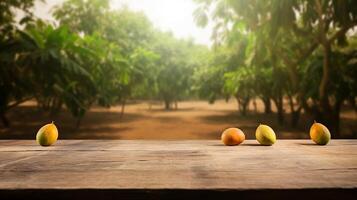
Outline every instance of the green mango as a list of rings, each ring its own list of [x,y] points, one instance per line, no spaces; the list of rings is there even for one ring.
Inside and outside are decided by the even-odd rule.
[[[263,145],[269,145],[267,146],[273,145],[276,141],[276,135],[273,129],[270,127],[266,125],[261,124],[257,127],[256,132],[256,138],[259,143]]]

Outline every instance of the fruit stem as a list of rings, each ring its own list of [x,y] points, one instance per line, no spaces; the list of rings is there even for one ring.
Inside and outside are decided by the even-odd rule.
[[[54,124],[54,122],[53,120],[51,124]]]

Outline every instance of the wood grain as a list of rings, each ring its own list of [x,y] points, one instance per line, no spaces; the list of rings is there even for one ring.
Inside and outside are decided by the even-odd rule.
[[[357,140],[333,140],[326,146],[314,145],[310,140],[278,140],[274,146],[259,146],[255,140],[248,140],[238,146],[223,146],[219,140],[156,141],[128,140],[62,140],[57,142],[55,146],[43,147],[36,144],[34,140],[2,140],[0,144],[0,190],[63,189],[169,189],[193,189],[208,190],[212,189],[241,190],[282,189],[350,189],[355,190],[357,186]]]

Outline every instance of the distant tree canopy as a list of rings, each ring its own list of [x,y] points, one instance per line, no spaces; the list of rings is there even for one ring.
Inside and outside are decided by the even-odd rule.
[[[196,0],[198,7],[194,14],[198,25],[205,26],[210,20],[214,22],[214,29],[211,37],[215,42],[215,49],[229,49],[230,57],[225,64],[220,65],[224,70],[221,88],[214,91],[220,92],[226,88],[231,95],[241,99],[239,103],[243,105],[243,113],[247,101],[253,96],[258,95],[265,103],[267,113],[270,108],[270,98],[275,103],[278,110],[278,118],[280,123],[284,123],[283,112],[283,97],[287,97],[290,102],[292,125],[297,126],[301,110],[315,115],[316,120],[326,123],[338,137],[339,118],[340,108],[345,99],[349,99],[354,102],[356,97],[354,92],[356,80],[350,76],[356,72],[356,63],[352,55],[356,55],[353,50],[347,46],[356,41],[355,28],[357,24],[357,2],[348,0],[344,1],[322,0],[308,1],[277,1],[273,0],[263,1],[237,0]],[[207,70],[208,75],[202,74],[203,78],[212,75],[208,73],[222,73],[221,70]],[[245,83],[250,83],[249,88],[241,86]],[[214,61],[212,67],[216,65]]]
[[[33,20],[33,14],[31,10],[31,9],[34,5],[34,0],[13,0],[11,1],[1,1],[0,6],[0,31],[1,37],[0,39],[7,39],[7,37],[9,37],[12,32],[16,30],[16,24],[17,22],[15,18],[16,16],[16,12],[20,10],[23,14],[22,18],[18,21],[20,25],[25,24]]]

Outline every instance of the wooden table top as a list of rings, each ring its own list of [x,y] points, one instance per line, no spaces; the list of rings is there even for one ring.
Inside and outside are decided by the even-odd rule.
[[[298,189],[321,188],[334,188],[357,189],[357,140],[333,140],[326,146],[314,145],[310,140],[278,140],[274,146],[261,146],[254,140],[247,140],[239,146],[223,146],[219,140],[183,140],[179,141],[135,140],[59,140],[54,146],[42,147],[36,144],[35,140],[1,140],[0,145],[0,189],[99,189],[230,189],[234,190],[265,189]]]

